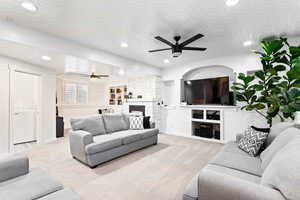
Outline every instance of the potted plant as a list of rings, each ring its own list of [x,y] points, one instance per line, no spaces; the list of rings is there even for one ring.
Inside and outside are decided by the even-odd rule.
[[[300,111],[300,46],[293,46],[289,44],[286,38],[280,38],[272,41],[262,41],[260,44],[262,51],[256,51],[255,53],[259,55],[262,66],[261,70],[255,72],[254,76],[248,76],[242,73],[241,72],[238,76],[239,81],[233,83],[232,89],[235,91],[237,101],[241,102],[244,104],[241,109],[249,111],[255,111],[264,117],[269,125],[272,126],[273,118],[278,117],[282,122],[289,118],[294,119],[296,111]]]

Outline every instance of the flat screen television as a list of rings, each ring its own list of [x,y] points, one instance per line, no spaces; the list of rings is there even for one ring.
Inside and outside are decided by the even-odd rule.
[[[184,92],[186,101],[188,105],[199,105],[203,104],[224,105],[230,105],[229,79],[229,77],[221,77],[217,78],[205,79],[194,80],[190,80],[184,81]]]

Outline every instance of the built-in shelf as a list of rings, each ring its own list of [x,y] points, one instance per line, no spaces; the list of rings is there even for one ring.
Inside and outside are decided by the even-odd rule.
[[[223,110],[210,107],[208,108],[202,108],[192,109],[191,114],[192,116],[191,121],[192,131],[191,135],[197,137],[207,140],[216,141],[220,141],[221,143],[224,139],[223,132]]]

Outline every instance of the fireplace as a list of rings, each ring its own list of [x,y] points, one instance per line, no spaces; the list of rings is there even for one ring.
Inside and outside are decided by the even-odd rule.
[[[145,115],[145,105],[129,105],[129,113],[136,111],[138,112],[142,112],[144,117]]]

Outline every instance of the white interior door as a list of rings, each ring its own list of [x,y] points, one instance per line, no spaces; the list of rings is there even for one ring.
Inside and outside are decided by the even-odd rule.
[[[25,143],[35,141],[37,140],[37,136],[39,116],[39,99],[40,101],[39,95],[40,81],[39,76],[27,73],[15,71],[14,74],[13,81],[14,81],[12,89],[13,101],[13,105],[12,109],[13,109],[12,115],[13,125],[12,129],[13,137],[13,144]]]

